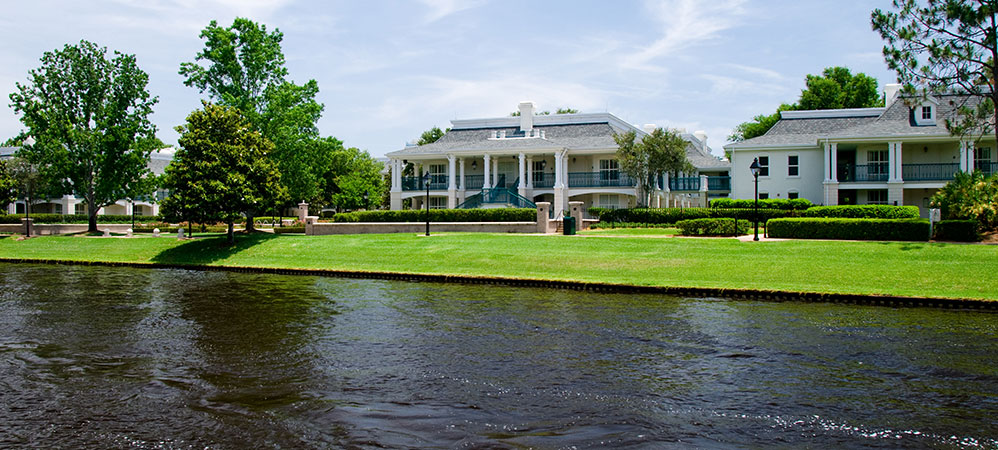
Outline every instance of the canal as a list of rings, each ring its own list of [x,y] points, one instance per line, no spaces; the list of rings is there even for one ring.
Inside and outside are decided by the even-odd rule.
[[[773,446],[787,448],[998,448],[998,316],[990,312],[783,302],[778,303],[638,295],[601,294],[562,290],[175,270],[0,264],[0,447],[151,448],[323,447],[328,448],[736,448]]]

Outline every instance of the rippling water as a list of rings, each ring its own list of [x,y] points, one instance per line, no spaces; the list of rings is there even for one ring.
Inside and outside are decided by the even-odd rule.
[[[998,317],[992,313],[795,303],[775,303],[589,293],[555,290],[206,272],[0,264],[0,447],[167,448],[323,447],[342,448],[630,448],[859,447],[998,448]]]

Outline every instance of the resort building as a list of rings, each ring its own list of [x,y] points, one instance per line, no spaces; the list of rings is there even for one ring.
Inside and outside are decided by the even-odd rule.
[[[732,156],[732,197],[739,198],[754,198],[754,180],[749,168],[756,157],[761,167],[758,184],[760,198],[805,198],[818,205],[866,204],[916,205],[920,208],[923,217],[928,217],[929,198],[952,179],[957,171],[980,170],[990,174],[997,170],[994,135],[974,139],[952,136],[945,125],[945,118],[955,118],[957,95],[939,95],[926,98],[903,98],[899,95],[900,85],[892,84],[885,89],[886,107],[876,108],[794,111],[783,111],[780,119],[765,135],[725,146]]]
[[[154,194],[154,198],[122,199],[97,211],[99,215],[129,215],[134,214],[138,216],[145,215],[156,215],[160,212],[158,202],[165,198],[167,192],[159,190]],[[58,198],[44,198],[32,200],[31,213],[54,214],[87,214],[87,206],[82,199],[72,195],[65,195]],[[173,159],[174,149],[168,147],[151,153],[148,166],[152,173],[158,176],[163,174],[166,167]],[[8,205],[6,213],[11,214],[25,214],[25,199],[21,198]],[[0,147],[0,159],[12,159],[20,147]]]
[[[420,146],[408,145],[404,149],[388,153],[391,176],[391,209],[398,210],[407,202],[411,208],[421,208],[427,200],[430,208],[515,207],[533,207],[535,202],[550,202],[555,213],[566,209],[569,201],[582,201],[588,207],[624,208],[639,205],[636,182],[620,170],[616,157],[617,145],[613,135],[633,131],[639,140],[654,128],[639,129],[608,113],[536,115],[533,102],[521,102],[518,108],[519,116],[482,119],[453,120],[451,129],[436,142]],[[681,135],[689,142],[687,157],[696,169],[694,173],[663,174],[655,179],[648,203],[653,207],[705,205],[709,196],[727,196],[730,190],[729,162],[712,155],[703,132]],[[427,182],[419,175],[429,174]]]

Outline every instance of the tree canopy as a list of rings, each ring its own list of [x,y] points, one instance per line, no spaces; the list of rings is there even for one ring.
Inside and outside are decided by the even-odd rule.
[[[805,86],[796,104],[781,104],[773,114],[755,116],[752,121],[739,124],[728,139],[737,142],[763,135],[779,121],[781,112],[791,110],[810,110],[875,107],[884,105],[880,96],[877,80],[862,73],[853,75],[849,69],[844,67],[830,67],[825,69],[821,75],[806,75]]]
[[[252,128],[239,111],[233,107],[205,103],[203,109],[192,112],[187,118],[186,124],[177,127],[180,148],[176,152],[172,163],[167,166],[163,184],[172,194],[162,202],[163,215],[168,218],[206,223],[219,221],[227,223],[229,242],[233,241],[233,223],[250,210],[268,209],[267,202],[285,200],[286,192],[280,184],[280,173],[267,156],[273,149],[273,144]]]
[[[947,118],[946,123],[952,134],[981,136],[993,131],[998,139],[998,127],[994,126],[998,118],[998,84],[995,74],[998,69],[998,21],[995,16],[998,11],[998,0],[928,0],[927,4],[917,0],[893,0],[893,7],[897,12],[885,12],[877,8],[871,14],[871,26],[886,42],[882,52],[889,67],[896,71],[907,95],[914,98],[918,94],[954,92],[965,94],[954,101],[959,117],[955,119]]]
[[[42,66],[30,71],[27,84],[16,83],[16,92],[10,94],[12,106],[37,143],[22,148],[19,154],[38,166],[42,177],[59,186],[61,193],[73,192],[88,205],[90,231],[97,231],[96,216],[98,210],[120,199],[152,193],[144,179],[151,175],[147,166],[150,154],[158,141],[155,137],[155,128],[148,118],[157,99],[147,92],[148,75],[138,67],[134,56],[115,52],[112,59],[107,59],[107,49],[87,41],[74,45],[66,45],[63,49],[44,53],[41,59]]]
[[[616,154],[620,170],[635,179],[638,184],[638,189],[642,192],[641,203],[647,204],[646,200],[652,178],[663,173],[693,172],[695,168],[687,160],[686,149],[689,144],[677,131],[658,128],[646,135],[639,142],[635,142],[636,133],[631,131],[613,136],[618,146]]]
[[[14,176],[13,169],[8,160],[0,160],[0,210],[6,210],[10,203],[15,200],[17,192],[17,182]]]
[[[554,114],[575,114],[579,113],[579,110],[568,107],[563,108],[558,108]],[[535,113],[535,115],[550,115],[552,112],[546,110]],[[510,114],[511,117],[517,117],[521,115],[519,111],[515,111]]]
[[[442,130],[438,127],[434,126],[434,127],[422,133],[416,144],[420,146],[435,142],[441,138],[447,132],[451,129]]]

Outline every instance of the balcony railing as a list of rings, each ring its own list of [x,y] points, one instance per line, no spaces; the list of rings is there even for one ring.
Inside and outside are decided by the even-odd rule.
[[[532,174],[533,178],[533,188],[553,188],[555,181],[555,173],[536,173],[536,172]]]
[[[958,163],[937,163],[933,164],[902,164],[902,179],[905,181],[922,181],[945,180],[951,180],[960,168]]]
[[[888,178],[888,163],[874,163],[863,165],[852,165],[848,164],[839,166],[838,171],[838,181],[843,182],[885,182]]]
[[[421,177],[402,177],[402,191],[419,191],[426,190],[427,186],[423,181]],[[447,176],[431,176],[429,187],[430,190],[446,190],[448,186]]]
[[[980,171],[986,175],[990,175],[998,172],[998,162],[975,162],[975,170]]]
[[[708,176],[708,191],[731,191],[731,177],[727,176]]]
[[[700,177],[669,177],[669,190],[674,191],[686,192],[693,191],[700,191]]]
[[[597,172],[570,172],[568,175],[568,186],[573,188],[578,187],[632,187],[636,185],[635,180],[622,172],[618,171],[599,171]]]

